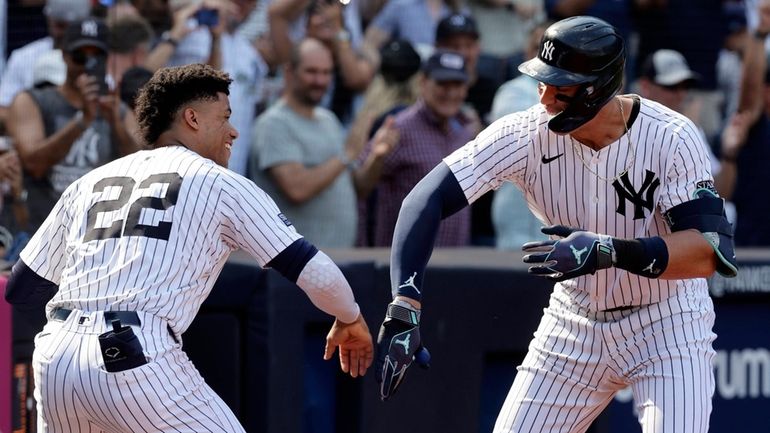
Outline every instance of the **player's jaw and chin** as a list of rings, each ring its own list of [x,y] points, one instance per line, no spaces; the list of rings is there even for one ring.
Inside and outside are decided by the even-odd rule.
[[[538,91],[540,102],[543,106],[546,112],[549,121],[561,113],[567,108],[568,104],[563,98],[570,98],[577,90],[577,86],[557,87],[540,82],[538,85]],[[564,134],[556,133],[560,135],[567,135],[565,132]],[[558,96],[561,94],[562,98]]]
[[[196,152],[202,156],[213,161],[220,166],[227,168],[229,160],[231,155],[233,143],[238,136],[238,132],[229,120],[231,112],[228,96],[223,93],[219,93],[216,101],[208,102],[208,107],[202,108],[200,113],[203,124],[202,142]]]

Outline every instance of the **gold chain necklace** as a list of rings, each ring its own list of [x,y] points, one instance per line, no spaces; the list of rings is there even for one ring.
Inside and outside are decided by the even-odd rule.
[[[623,108],[623,104],[620,98],[618,98],[619,107],[621,116],[625,131],[624,135],[626,136],[630,150],[629,154],[631,157],[625,168],[618,174],[612,178],[606,178],[600,175],[590,167],[583,157],[583,144],[578,145],[570,134],[570,139],[575,153],[587,170],[593,174],[599,179],[606,182],[614,182],[628,172],[633,166],[635,159],[635,150],[631,140]],[[621,141],[619,137],[617,141]],[[580,147],[579,153],[578,151],[578,147]]]

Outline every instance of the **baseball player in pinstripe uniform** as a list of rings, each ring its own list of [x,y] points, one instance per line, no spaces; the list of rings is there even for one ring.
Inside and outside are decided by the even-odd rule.
[[[230,253],[240,247],[252,255],[260,265],[274,268],[301,287],[317,307],[337,318],[327,337],[324,357],[329,360],[339,346],[341,369],[354,377],[363,375],[373,359],[372,340],[349,286],[336,264],[302,237],[263,191],[245,178],[226,169],[232,144],[238,133],[229,122],[231,111],[228,100],[229,76],[202,64],[159,70],[141,92],[137,101],[137,116],[144,138],[153,150],[140,151],[93,170],[70,186],[22,253],[8,284],[6,299],[23,309],[47,301],[48,323],[36,337],[33,359],[40,432],[230,432],[244,431],[232,412],[204,381],[181,349],[180,337],[211,290]]]
[[[731,227],[724,217],[723,202],[714,192],[706,148],[691,121],[666,107],[635,95],[620,95],[625,59],[624,42],[612,26],[594,17],[572,17],[553,24],[544,32],[538,55],[518,68],[540,82],[540,104],[498,120],[461,149],[450,155],[418,184],[403,203],[396,228],[391,260],[391,277],[394,296],[379,334],[376,367],[383,400],[389,398],[400,384],[411,362],[427,363],[429,357],[420,339],[419,326],[423,276],[438,222],[509,180],[523,192],[531,210],[546,225],[542,230],[551,240],[524,244],[524,262],[531,264],[529,272],[556,282],[551,299],[497,419],[494,432],[584,432],[617,391],[631,385],[643,433],[707,432],[714,388],[712,334],[714,314],[705,279],[715,271],[727,276],[737,275]]]

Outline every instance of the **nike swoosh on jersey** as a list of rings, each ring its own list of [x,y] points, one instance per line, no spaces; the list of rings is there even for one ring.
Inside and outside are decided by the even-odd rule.
[[[541,160],[543,164],[547,164],[554,161],[555,160],[564,155],[564,153],[562,153],[552,157],[548,157],[544,155],[542,156]]]

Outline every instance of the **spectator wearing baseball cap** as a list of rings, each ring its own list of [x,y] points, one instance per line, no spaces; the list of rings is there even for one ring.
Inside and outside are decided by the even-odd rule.
[[[80,49],[89,48],[93,48],[92,52],[97,52],[103,55],[108,54],[108,29],[105,23],[100,19],[90,18],[74,23],[68,26],[65,32],[63,44],[63,52],[71,54],[76,52]]]
[[[486,119],[491,108],[495,93],[503,81],[503,75],[479,67],[479,62],[481,50],[480,35],[476,22],[471,16],[460,13],[453,13],[440,20],[436,30],[436,48],[453,51],[461,54],[464,58],[468,75],[468,81],[469,89],[466,101],[473,109],[479,120],[479,129],[488,123]]]
[[[395,115],[395,127],[400,133],[399,140],[392,150],[383,160],[379,176],[371,186],[377,189],[376,204],[372,212],[373,246],[390,246],[400,204],[418,181],[438,164],[445,157],[469,141],[474,134],[471,120],[460,111],[467,93],[469,76],[467,72],[464,57],[458,53],[445,50],[436,50],[423,64],[419,78],[420,100]],[[442,221],[436,240],[436,246],[457,246],[468,245],[470,241],[470,212],[467,208]],[[364,150],[365,159],[376,147],[373,139]],[[359,190],[359,197],[366,197],[370,191]]]
[[[138,150],[138,146],[129,133],[125,123],[131,121],[125,108],[119,104],[118,96],[104,85],[108,52],[108,28],[102,20],[93,17],[68,24],[62,43],[63,59],[66,65],[66,77],[62,85],[30,89],[20,93],[9,108],[9,132],[25,170],[25,183],[27,187],[31,229],[40,225],[63,191],[74,181],[91,170],[115,158]]]
[[[475,20],[471,16],[459,13],[453,13],[441,19],[436,27],[435,44],[436,48],[450,50],[460,53],[465,59],[467,71],[469,75],[470,82],[475,82],[476,76],[476,67],[480,52],[479,34]]]
[[[36,40],[13,51],[10,56],[0,82],[0,123],[5,123],[8,112],[8,108],[16,95],[23,90],[33,87],[33,70],[30,66],[31,59],[37,59],[51,50],[61,48],[65,30],[69,23],[84,19],[90,14],[91,6],[90,0],[47,0],[43,11],[46,16],[47,28],[49,36]]]
[[[451,50],[461,54],[464,58],[468,75],[468,90],[463,111],[468,117],[475,120],[475,128],[478,132],[489,123],[487,119],[490,112],[496,91],[503,82],[505,75],[501,73],[503,69],[495,67],[486,61],[480,69],[481,40],[476,21],[470,15],[459,13],[454,13],[445,17],[438,23],[436,31],[436,48]],[[494,231],[491,220],[490,210],[493,194],[487,194],[471,206],[473,217],[473,244],[490,245],[494,242]]]
[[[674,50],[666,49],[661,49],[654,52],[645,60],[639,81],[640,91],[642,96],[660,103],[680,113],[684,113],[684,102],[688,92],[700,79],[700,75],[690,69],[687,62],[682,54]]]

